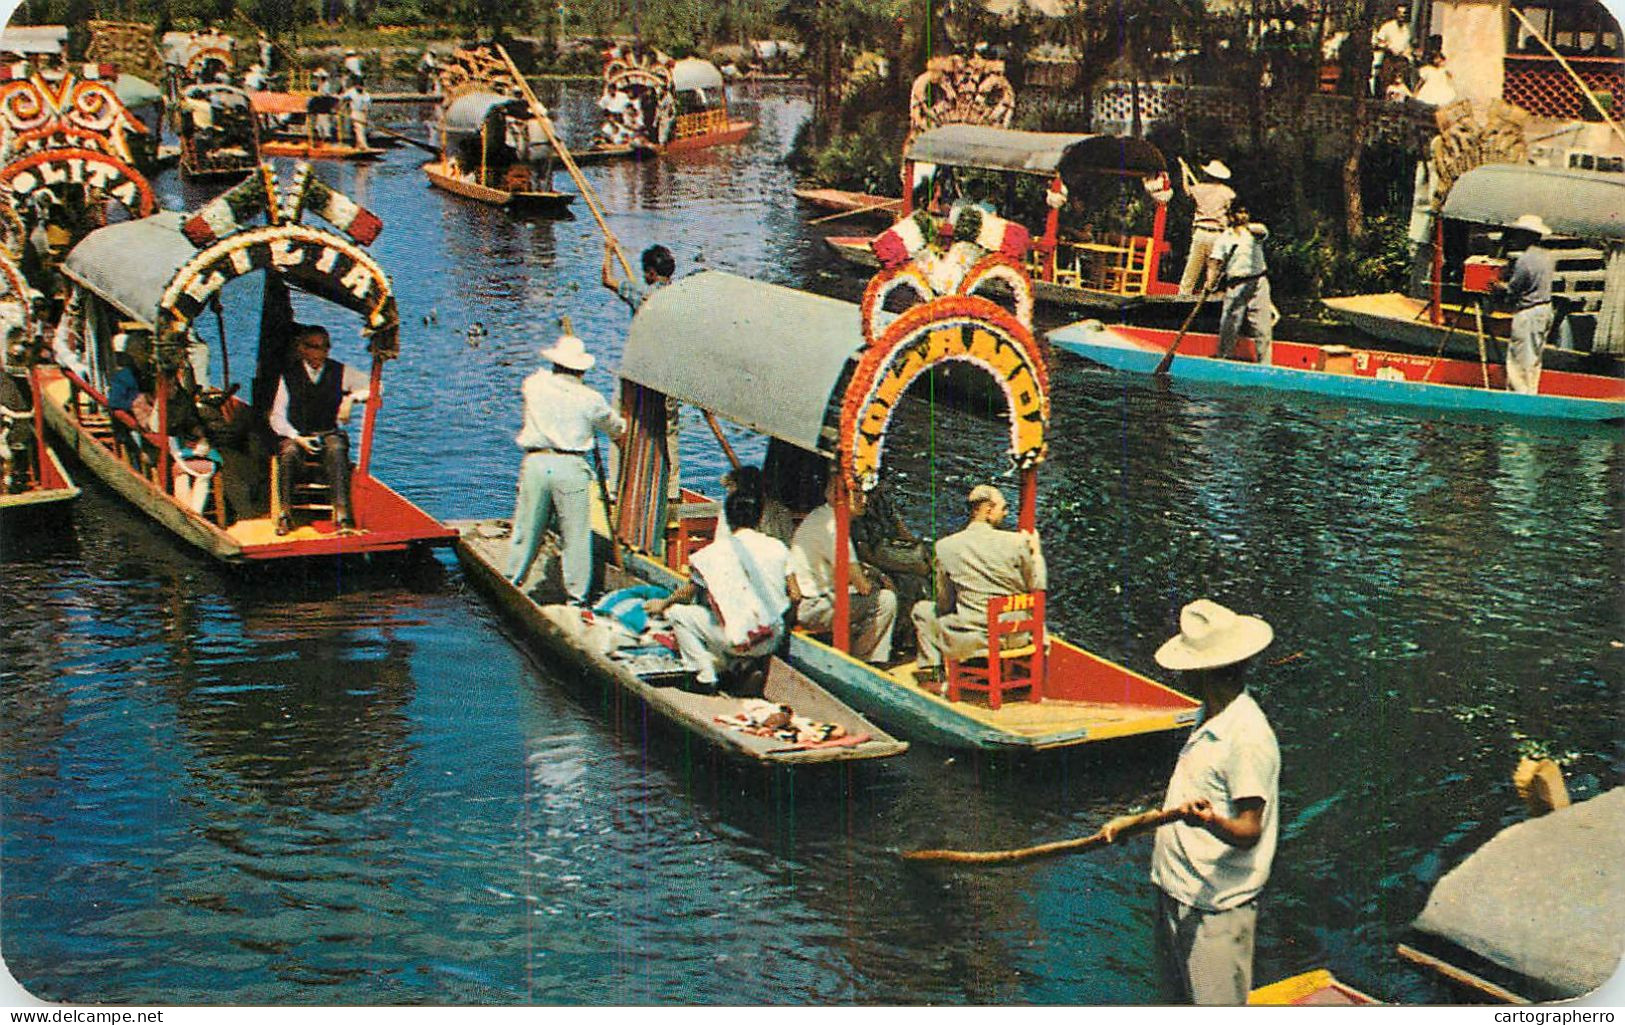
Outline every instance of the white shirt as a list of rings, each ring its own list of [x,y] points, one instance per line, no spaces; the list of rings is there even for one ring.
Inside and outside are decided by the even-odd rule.
[[[553,372],[551,368],[543,368],[529,375],[523,383],[524,411],[523,425],[515,440],[518,446],[525,449],[553,449],[565,452],[584,453],[593,447],[593,430],[599,429],[613,435],[625,431],[625,421],[598,392],[573,375]]]
[[[285,383],[279,375],[277,390],[269,416],[269,426],[279,437],[296,438],[300,435],[287,419],[289,399]],[[356,401],[364,401],[369,397],[370,385],[369,375],[345,364],[341,380],[341,395],[347,395]],[[313,369],[301,359],[300,364],[313,384],[319,379],[321,371]]]
[[[1379,52],[1385,50],[1390,54],[1397,57],[1407,57],[1411,52],[1411,38],[1409,26],[1389,18],[1374,33],[1372,41],[1374,50]]]
[[[808,514],[794,533],[790,544],[789,569],[797,581],[797,585],[803,598],[826,596],[834,593],[835,521],[834,509],[826,502]],[[857,563],[857,555],[849,537],[848,542],[850,563]]]
[[[1280,758],[1277,740],[1263,713],[1249,693],[1242,692],[1216,717],[1197,725],[1180,752],[1162,808],[1170,809],[1199,798],[1207,798],[1216,812],[1228,818],[1237,816],[1236,801],[1245,798],[1263,798],[1262,834],[1252,848],[1233,847],[1204,828],[1177,822],[1158,829],[1155,836],[1150,877],[1153,884],[1178,902],[1209,912],[1229,910],[1247,903],[1260,892],[1268,879],[1277,843],[1279,814],[1278,786]]]
[[[1228,279],[1251,277],[1268,272],[1262,241],[1269,236],[1267,226],[1251,221],[1243,231],[1233,227],[1227,228],[1214,243],[1209,254],[1210,259],[1219,261],[1224,275]]]
[[[347,72],[355,78],[361,78],[363,75],[363,66],[362,59],[357,55],[348,55],[343,62],[343,66]]]
[[[351,87],[342,94],[341,99],[347,102],[350,115],[352,119],[366,121],[372,102],[370,95],[363,89]]]

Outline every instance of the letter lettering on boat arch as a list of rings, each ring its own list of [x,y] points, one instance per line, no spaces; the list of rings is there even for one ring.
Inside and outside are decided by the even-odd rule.
[[[979,297],[951,296],[911,309],[887,327],[878,343],[864,352],[842,408],[841,459],[852,483],[867,490],[877,483],[887,427],[895,407],[919,375],[944,362],[969,362],[982,368],[1004,393],[1009,413],[1011,458],[1022,469],[1043,459],[1048,416],[1047,373],[1028,328],[997,305]]]
[[[8,189],[19,200],[39,189],[65,184],[86,186],[97,189],[116,200],[134,216],[145,217],[156,211],[156,199],[150,185],[140,173],[116,157],[87,149],[64,149],[33,152],[17,159],[0,170],[0,188]]]

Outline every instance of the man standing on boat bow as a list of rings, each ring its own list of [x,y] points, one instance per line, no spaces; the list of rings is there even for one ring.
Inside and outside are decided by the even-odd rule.
[[[624,420],[597,391],[586,385],[582,377],[596,362],[579,337],[567,333],[539,354],[552,365],[534,372],[523,381],[524,421],[515,443],[526,453],[521,466],[512,531],[509,579],[522,591],[553,513],[557,511],[563,582],[569,604],[585,606],[591,576],[591,492],[595,480],[586,458],[594,446],[594,431],[601,430],[618,442],[627,428]]]
[[[1168,999],[1204,1005],[1242,1005],[1250,994],[1257,911],[1255,900],[1269,877],[1278,836],[1279,748],[1272,728],[1246,688],[1247,668],[1273,640],[1273,629],[1261,618],[1241,615],[1204,598],[1185,605],[1180,614],[1180,633],[1156,651],[1158,665],[1180,671],[1203,698],[1202,717],[1180,752],[1162,808],[1182,813],[1182,818],[1157,830],[1149,878],[1158,889],[1154,929],[1164,994]],[[1132,816],[1109,821],[1102,831],[1110,842]]]
[[[1506,358],[1507,390],[1528,394],[1538,393],[1544,351],[1554,320],[1552,291],[1555,263],[1552,253],[1542,243],[1551,230],[1537,214],[1525,213],[1506,229],[1506,241],[1509,247],[1524,246],[1523,251],[1506,269],[1504,279],[1496,283],[1497,290],[1503,292],[1513,309]]]
[[[1213,180],[1200,182],[1181,158],[1180,162],[1187,191],[1195,204],[1190,247],[1178,291],[1185,294],[1195,293],[1204,276],[1212,247],[1227,226],[1230,209],[1237,195],[1227,183],[1232,171],[1221,161],[1214,159],[1202,166],[1201,171]]]

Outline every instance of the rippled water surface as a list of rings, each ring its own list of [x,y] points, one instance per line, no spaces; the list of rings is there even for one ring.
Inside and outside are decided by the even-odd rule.
[[[447,557],[388,577],[272,579],[234,576],[163,534],[92,482],[68,523],[6,541],[0,655],[0,918],[6,967],[39,997],[89,1003],[1135,1003],[1155,1000],[1145,843],[994,871],[904,868],[897,848],[1021,846],[1090,832],[1109,814],[1158,801],[1176,749],[1160,740],[1011,764],[919,746],[892,763],[827,775],[767,776],[719,764],[699,746],[660,732],[517,647]],[[1255,688],[1282,741],[1282,845],[1262,909],[1256,977],[1261,983],[1319,965],[1389,1001],[1448,998],[1393,954],[1434,880],[1521,813],[1507,780],[1522,737],[1570,754],[1570,788],[1583,797],[1619,782],[1622,451],[1619,435],[1509,422],[1429,421],[1387,409],[1153,387],[1062,354],[1053,361],[1054,431],[1040,497],[1056,629],[1110,658],[1165,679],[1150,658],[1186,601],[1203,594],[1269,618],[1278,637]],[[512,504],[520,382],[566,313],[601,361],[589,380],[607,389],[629,315],[596,284],[602,247],[592,220],[523,220],[425,188],[414,149],[396,149],[377,167],[322,170],[387,221],[374,252],[394,277],[405,327],[403,358],[389,368],[377,473],[439,517],[506,515]],[[744,146],[656,163],[587,169],[626,245],[671,244],[682,273],[711,266],[850,298],[859,284],[826,255],[779,162],[809,104],[795,91],[745,91],[736,98],[759,127]],[[889,451],[911,522],[935,535],[952,531],[966,483],[999,469],[1000,430],[989,417],[917,402],[903,410]],[[252,286],[239,284],[228,326],[238,372],[251,365]],[[685,423],[685,464],[711,485],[723,463],[702,423]],[[335,356],[358,358],[353,322],[306,305],[337,328]],[[549,96],[565,122],[586,123],[585,90]],[[172,207],[201,199],[166,175],[160,187]]]

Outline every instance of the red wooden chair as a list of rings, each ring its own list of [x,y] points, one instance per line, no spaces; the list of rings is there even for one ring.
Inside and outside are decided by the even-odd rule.
[[[1029,702],[1041,702],[1046,669],[1045,592],[1036,591],[992,598],[988,606],[988,647],[986,651],[962,660],[944,657],[949,701],[959,701],[965,690],[987,693],[989,709],[1001,708],[1003,692],[1027,688]],[[1007,639],[1020,634],[1029,635],[1026,643],[1012,646]]]

